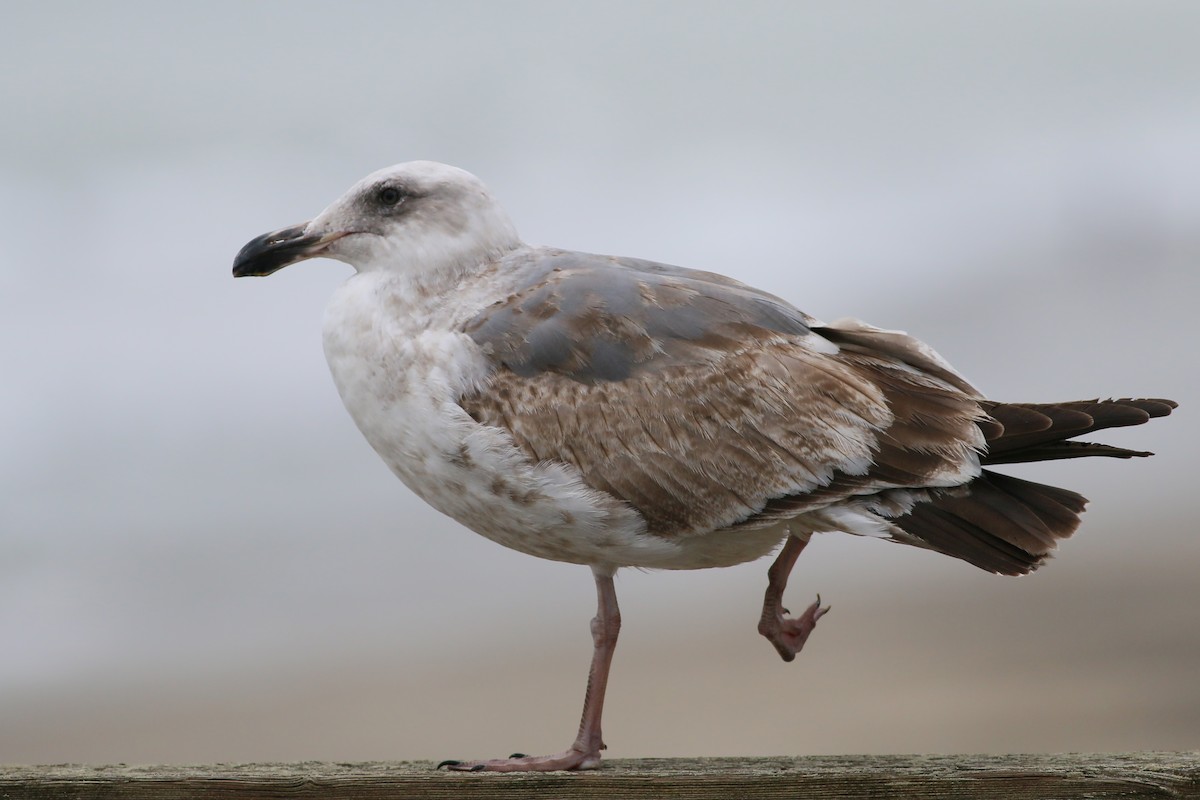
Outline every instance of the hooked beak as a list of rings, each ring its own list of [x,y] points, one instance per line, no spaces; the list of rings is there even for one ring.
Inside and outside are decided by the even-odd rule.
[[[308,223],[303,223],[267,233],[253,239],[242,248],[235,258],[233,268],[233,277],[256,276],[267,276],[293,263],[318,256],[334,241],[347,235],[342,231],[320,235],[306,233]]]

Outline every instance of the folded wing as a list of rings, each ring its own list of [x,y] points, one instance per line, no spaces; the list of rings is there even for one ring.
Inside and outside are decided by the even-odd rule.
[[[735,527],[757,527],[855,497],[899,487],[953,487],[978,476],[986,416],[969,384],[926,346],[905,335],[851,322],[824,326],[778,298],[724,277],[636,260],[546,250],[538,281],[482,312],[465,327],[497,367],[488,385],[460,401],[476,421],[506,429],[533,460],[560,460],[578,467],[588,484],[621,498],[642,512],[650,531],[661,536],[684,536]]]

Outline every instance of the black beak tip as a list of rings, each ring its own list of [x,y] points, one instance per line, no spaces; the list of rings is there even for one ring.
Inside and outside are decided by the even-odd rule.
[[[254,263],[256,256],[256,252],[250,246],[255,243],[253,241],[242,248],[234,259],[232,270],[233,278],[242,277],[259,274],[254,270]]]
[[[232,271],[233,277],[260,276],[267,276],[290,264],[316,254],[314,249],[319,243],[321,238],[305,234],[306,224],[300,224],[264,234],[253,239],[241,248],[234,260]]]

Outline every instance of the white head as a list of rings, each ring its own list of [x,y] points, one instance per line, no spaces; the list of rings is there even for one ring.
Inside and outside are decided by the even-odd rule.
[[[514,226],[480,180],[464,170],[431,161],[414,161],[379,170],[363,179],[311,221],[268,233],[249,242],[234,259],[233,276],[268,275],[292,263],[319,256],[340,260],[360,271],[387,270],[429,275],[456,275],[520,245]]]

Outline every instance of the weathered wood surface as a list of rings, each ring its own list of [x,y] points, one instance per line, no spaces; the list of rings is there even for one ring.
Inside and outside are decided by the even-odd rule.
[[[717,798],[1006,798],[1200,798],[1200,753],[1027,755],[845,756],[685,759],[613,759],[594,772],[521,775],[434,771],[432,762],[302,763],[192,766],[94,766],[72,765],[0,767],[0,798],[7,800],[91,799],[146,800],[296,798],[366,799],[383,798]]]

